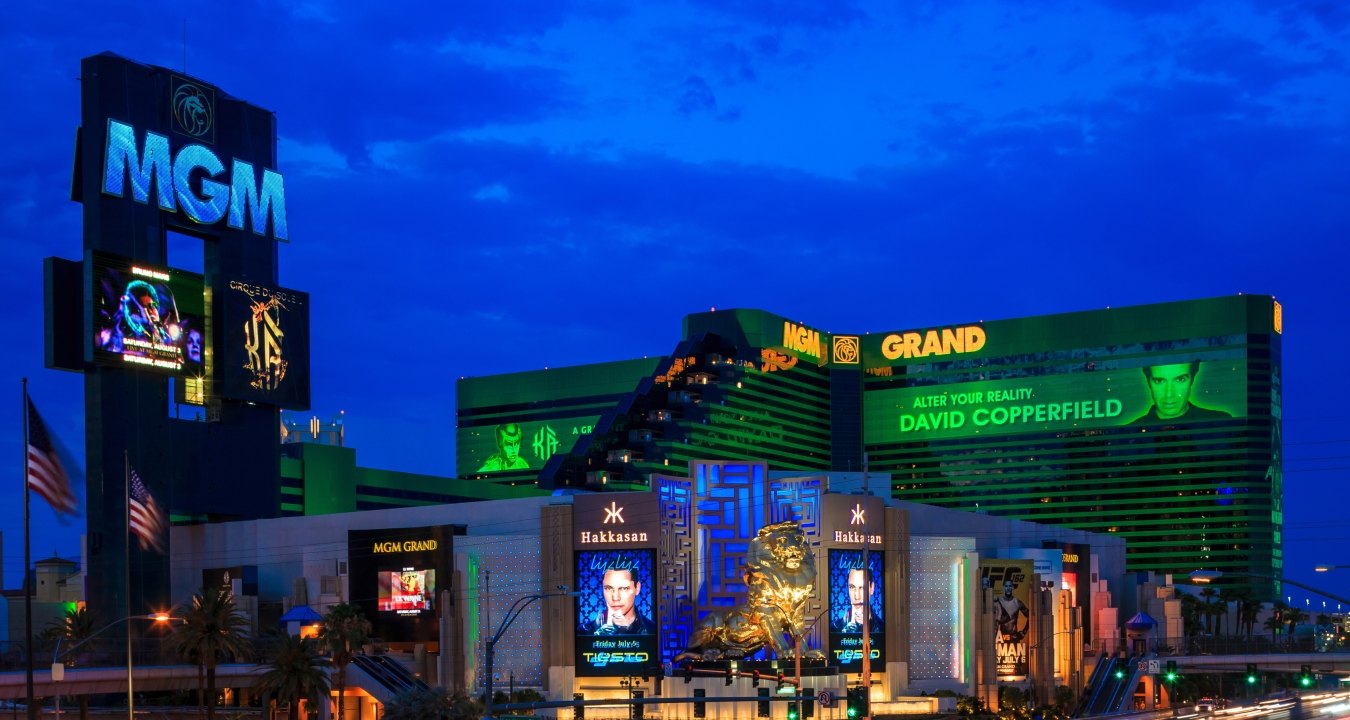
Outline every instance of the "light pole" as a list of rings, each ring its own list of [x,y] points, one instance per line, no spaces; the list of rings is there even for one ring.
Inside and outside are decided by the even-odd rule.
[[[1278,581],[1314,593],[1343,604],[1350,604],[1350,600],[1344,599],[1319,588],[1286,578],[1254,573],[1228,572],[1216,570],[1195,570],[1190,573],[1189,577],[1192,583],[1201,584],[1208,584],[1226,575],[1234,577],[1247,577]],[[1329,568],[1338,566],[1323,566]]]
[[[484,718],[492,718],[493,686],[493,670],[495,646],[505,632],[529,604],[536,600],[553,597],[574,597],[578,595],[576,591],[568,592],[566,585],[559,585],[558,592],[550,593],[532,594],[518,598],[509,609],[496,631],[485,643],[485,680],[486,692]]]
[[[131,615],[112,622],[97,630],[77,643],[66,649],[64,653],[60,652],[60,640],[53,655],[53,666],[59,663],[64,666],[63,658],[104,632],[122,623],[134,620],[150,620],[156,623],[171,623],[175,621],[187,622],[183,619],[174,617],[166,613],[158,613],[146,615]],[[126,664],[127,676],[128,720],[133,720],[134,716],[132,650],[129,631],[128,631]]]

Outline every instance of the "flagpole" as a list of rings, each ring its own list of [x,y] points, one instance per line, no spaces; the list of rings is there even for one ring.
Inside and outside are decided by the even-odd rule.
[[[134,720],[134,710],[132,664],[131,598],[130,545],[130,502],[129,483],[130,469],[128,452],[124,450],[124,492],[126,527],[124,534],[125,560],[124,569],[125,573],[126,615],[128,619],[126,624],[127,660],[127,680],[128,720]]]
[[[32,620],[32,595],[33,589],[29,576],[29,570],[31,563],[30,534],[29,479],[29,457],[28,446],[29,438],[28,415],[29,402],[27,394],[27,377],[22,378],[23,395],[24,459],[24,558],[23,581],[25,605],[26,688],[26,704],[28,720],[35,720],[38,716],[35,702],[34,683],[34,666]]]

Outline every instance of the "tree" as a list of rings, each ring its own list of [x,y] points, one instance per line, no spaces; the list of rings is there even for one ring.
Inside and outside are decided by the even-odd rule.
[[[455,708],[443,689],[418,686],[401,692],[386,704],[382,720],[439,720],[450,715]]]
[[[1188,637],[1192,637],[1199,633],[1201,620],[1200,601],[1194,595],[1177,590],[1181,603],[1181,612],[1184,634]]]
[[[1214,610],[1214,601],[1219,592],[1214,587],[1204,587],[1199,594],[1203,601],[1203,609],[1200,611],[1204,619],[1204,627],[1206,632],[1212,635],[1214,631],[1212,627],[1215,615]]]
[[[324,659],[319,655],[317,647],[313,641],[295,636],[286,635],[274,643],[268,668],[259,679],[256,686],[259,691],[271,696],[276,702],[288,704],[288,720],[298,720],[301,700],[317,704],[329,690],[329,680]]]
[[[1299,608],[1291,607],[1284,614],[1284,619],[1289,627],[1289,634],[1291,638],[1295,635],[1297,625],[1302,622],[1308,620],[1308,614]]]
[[[347,603],[340,603],[331,607],[324,616],[319,629],[319,641],[330,656],[336,675],[334,686],[337,694],[337,720],[343,720],[344,702],[346,683],[346,670],[351,661],[355,649],[360,647],[368,638],[372,628],[359,606]]]
[[[1268,617],[1264,622],[1264,628],[1272,633],[1272,642],[1276,642],[1278,633],[1283,629],[1284,622],[1279,613],[1275,613]]]
[[[242,659],[249,654],[247,630],[248,619],[237,609],[232,595],[214,587],[204,587],[193,596],[191,605],[180,614],[183,622],[172,635],[172,642],[183,659],[197,664],[199,677],[199,693],[204,693],[207,719],[214,720],[215,694],[215,669],[220,659]],[[205,680],[204,687],[201,680],[204,674]]]

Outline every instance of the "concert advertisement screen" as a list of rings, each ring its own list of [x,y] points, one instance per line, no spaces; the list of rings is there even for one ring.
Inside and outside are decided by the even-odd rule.
[[[435,584],[435,571],[431,569],[406,568],[398,571],[381,571],[379,574],[377,607],[380,613],[393,613],[399,615],[416,615],[432,611],[436,589]]]
[[[887,621],[884,612],[884,560],[882,551],[867,552],[865,563],[863,550],[831,549],[829,553],[829,633],[832,664],[856,671],[860,667],[863,654],[863,628],[866,623],[871,663],[884,663],[884,628]]]
[[[577,585],[576,674],[591,676],[624,676],[641,674],[657,664],[657,625],[653,610],[653,597],[657,590],[653,582],[654,549],[618,549],[614,550],[582,551],[577,553]]]
[[[94,251],[90,265],[92,289],[92,360],[98,364],[151,370],[174,375],[201,377],[203,371],[208,339],[204,327],[205,308],[202,276]]]

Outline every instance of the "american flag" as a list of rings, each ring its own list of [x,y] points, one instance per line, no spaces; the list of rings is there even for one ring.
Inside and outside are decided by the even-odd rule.
[[[163,512],[134,469],[129,469],[129,531],[138,539],[140,547],[144,550],[153,549],[160,552],[164,550],[164,537],[167,525]]]
[[[28,424],[27,453],[27,481],[30,488],[48,502],[58,513],[74,515],[77,511],[78,503],[69,478],[61,462],[52,437],[31,400],[25,397],[27,402]]]

